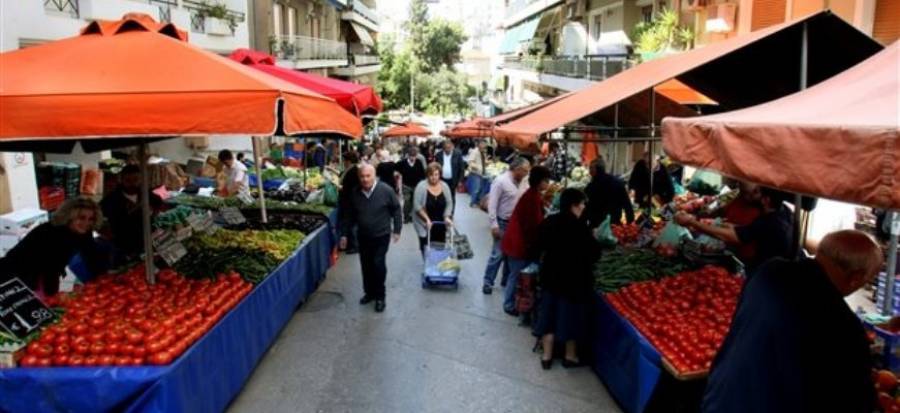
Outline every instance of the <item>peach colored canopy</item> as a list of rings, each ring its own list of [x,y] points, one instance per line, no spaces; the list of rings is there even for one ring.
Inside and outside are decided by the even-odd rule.
[[[878,43],[830,12],[825,11],[796,20],[681,53],[643,63],[496,128],[496,136],[518,141],[516,146],[527,145],[537,141],[542,135],[611,107],[637,95],[649,95],[648,91],[672,79],[676,79],[693,90],[718,103],[717,111],[734,110],[766,102],[799,91],[800,51],[804,27],[807,31],[809,42],[808,76],[809,84],[814,84],[833,76],[878,52],[882,48]],[[678,115],[666,112],[657,107],[656,116]],[[645,113],[650,111],[649,105],[644,107]]]
[[[186,34],[170,24],[160,25],[147,15],[131,14],[116,22],[93,22],[82,31],[81,35],[33,47],[0,54],[0,141],[47,139],[82,139],[124,137],[155,137],[225,135],[273,135],[279,130],[288,135],[311,133],[340,135],[353,138],[362,135],[361,121],[341,108],[335,101],[186,43]]]
[[[433,133],[423,125],[413,122],[407,122],[392,127],[382,134],[382,138],[407,137],[417,136],[420,137],[430,137]]]
[[[798,193],[818,196],[883,208],[900,209],[900,134],[897,129],[900,116],[900,42],[894,45],[843,73],[801,92],[767,103],[741,110],[709,116],[690,118],[668,118],[663,121],[663,142],[666,152],[677,162],[715,170],[729,176]]]
[[[487,126],[482,125],[482,122],[486,121],[487,119],[480,117],[476,117],[457,124],[448,129],[441,131],[441,135],[454,139],[469,138],[481,138],[490,137],[492,134],[491,128]]]
[[[510,121],[533,112],[538,109],[568,96],[571,92],[537,102],[527,106],[523,107],[488,118],[477,117],[460,123],[447,130],[441,132],[442,135],[450,138],[496,138],[494,131],[496,127]],[[504,139],[500,139],[500,143],[509,143]]]

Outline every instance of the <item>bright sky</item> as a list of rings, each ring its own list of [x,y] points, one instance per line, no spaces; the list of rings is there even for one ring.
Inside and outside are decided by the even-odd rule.
[[[470,38],[481,34],[486,37],[503,31],[497,27],[502,23],[503,13],[503,0],[433,0],[429,7],[429,17],[442,17],[449,20],[460,22]],[[408,19],[409,0],[378,0],[377,5],[378,11],[385,19],[391,21],[382,24],[382,32],[391,32],[399,29],[399,24]],[[482,46],[489,49],[491,41],[485,39]]]

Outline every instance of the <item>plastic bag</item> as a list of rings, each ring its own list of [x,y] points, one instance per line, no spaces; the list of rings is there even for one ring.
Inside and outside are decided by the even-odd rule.
[[[682,184],[674,180],[674,177],[672,180],[673,183],[674,193],[676,196],[680,196],[685,194],[688,192],[687,191]]]
[[[324,190],[316,190],[312,192],[311,192],[307,198],[306,197],[306,202],[309,203],[323,203],[324,201]]]
[[[660,246],[665,246],[676,247],[680,245],[683,238],[693,239],[692,238],[690,231],[674,222],[675,221],[670,221],[664,228],[653,244],[654,249]]]
[[[329,181],[325,181],[323,189],[323,204],[330,206],[337,206],[339,199],[338,189],[333,183]]]
[[[702,195],[718,195],[720,189],[722,185],[722,176],[712,171],[702,170],[697,170],[693,175],[687,187],[689,191]]]
[[[595,229],[594,234],[595,238],[601,243],[601,245],[610,247],[614,246],[618,243],[618,239],[613,233],[611,229],[611,220],[608,215],[601,224]]]

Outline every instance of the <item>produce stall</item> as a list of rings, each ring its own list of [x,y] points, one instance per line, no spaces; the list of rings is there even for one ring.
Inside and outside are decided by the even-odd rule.
[[[33,303],[40,318],[35,323],[3,324],[13,333],[31,333],[10,344],[6,333],[0,339],[0,359],[5,367],[19,363],[21,367],[0,369],[0,394],[17,396],[0,399],[0,412],[63,411],[221,411],[227,406],[299,304],[317,287],[330,264],[334,242],[331,226],[320,224],[310,232],[266,227],[266,217],[245,219],[237,208],[220,208],[215,218],[229,228],[214,238],[204,234],[212,225],[213,215],[175,212],[157,221],[159,231],[152,231],[148,197],[142,197],[145,264],[130,267],[123,275],[104,275],[69,294],[59,294],[46,300],[52,311],[26,288],[5,282],[3,298],[22,294],[26,298],[3,309],[15,311],[19,302]],[[147,142],[178,136],[299,134],[314,133],[352,137],[361,134],[361,122],[331,100],[186,44],[186,33],[169,24],[159,24],[147,15],[128,14],[120,22],[97,21],[84,28],[80,36],[0,54],[0,65],[11,68],[0,73],[0,106],[16,109],[0,112],[0,150],[70,153],[76,142],[87,152],[137,145],[144,174],[141,193],[149,193],[147,174]],[[208,255],[204,262],[180,263],[190,248]],[[198,69],[172,77],[166,67],[187,67]],[[63,79],[50,67],[68,67]],[[36,77],[50,80],[40,84],[28,81]],[[115,71],[97,71],[97,67],[117,67]],[[187,216],[200,217],[184,226]],[[293,209],[297,203],[285,202],[285,209]],[[28,343],[24,350],[15,348],[23,341]],[[330,214],[332,209],[322,206],[322,214]]]
[[[222,307],[202,306],[202,298],[190,313],[172,326],[153,326],[140,332],[144,337],[125,335],[126,342],[140,343],[156,331],[170,331],[175,335],[184,327],[184,335],[162,347],[180,349],[184,342],[183,354],[177,356],[172,352],[157,359],[145,359],[145,363],[159,365],[131,366],[139,356],[132,355],[130,363],[122,355],[109,360],[112,344],[107,344],[105,349],[88,349],[90,353],[104,354],[97,362],[110,361],[117,366],[73,366],[69,367],[0,369],[0,393],[17,396],[0,398],[0,410],[10,412],[56,411],[61,409],[75,411],[133,411],[212,412],[222,411],[238,392],[270,345],[301,303],[311,294],[324,277],[329,265],[333,242],[325,226],[305,238],[302,244],[282,263],[256,286],[230,277],[221,282],[185,281],[175,273],[160,277],[160,287],[148,287],[140,275],[142,268],[128,277],[127,289],[148,288],[162,298],[181,297],[198,290],[184,288],[185,283],[196,285],[209,284],[214,291],[218,285],[237,286],[237,294],[223,300],[214,294],[211,303],[221,302]],[[90,332],[100,334],[115,343],[106,321],[90,322]],[[122,310],[126,313],[136,305],[128,303]],[[120,354],[125,351],[120,347],[115,353]],[[199,324],[190,325],[198,318]],[[71,355],[66,364],[71,365]]]

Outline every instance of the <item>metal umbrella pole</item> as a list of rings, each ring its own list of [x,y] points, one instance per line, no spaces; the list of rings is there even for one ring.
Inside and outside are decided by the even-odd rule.
[[[155,284],[154,252],[152,243],[151,226],[150,207],[149,196],[150,192],[148,166],[148,143],[141,143],[138,148],[138,154],[142,178],[141,185],[141,196],[142,222],[143,240],[145,252],[144,263],[145,261],[145,275],[147,283],[151,285]]]
[[[897,270],[898,235],[900,235],[900,222],[897,218],[897,211],[892,210],[888,212],[886,221],[890,227],[890,241],[888,251],[886,273],[886,280],[885,285],[886,287],[882,309],[882,314],[886,316],[893,316],[893,309],[895,277]]]
[[[257,175],[257,186],[259,194],[258,200],[261,213],[261,219],[263,223],[268,223],[263,181],[263,177],[261,173],[261,159],[259,147],[261,142],[259,135],[251,137],[254,159],[256,175]]]
[[[794,258],[799,259],[803,253],[804,237],[803,227],[801,224],[803,218],[802,207],[802,197],[799,193],[794,195],[794,239],[795,243],[793,247]],[[805,21],[802,26],[801,52],[800,55],[800,70],[799,77],[800,79],[799,90],[806,90],[808,81],[808,26]]]

